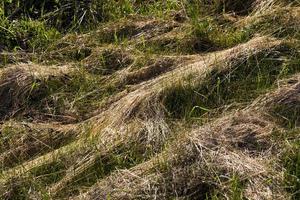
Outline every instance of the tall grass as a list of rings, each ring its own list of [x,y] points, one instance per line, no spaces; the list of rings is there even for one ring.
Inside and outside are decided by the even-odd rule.
[[[147,1],[147,2],[127,0],[120,1],[114,0],[63,0],[59,1],[55,0],[44,0],[40,1],[34,0],[5,0],[0,6],[1,13],[10,20],[17,19],[32,19],[46,21],[48,25],[52,26],[63,32],[71,30],[74,31],[84,31],[96,27],[99,23],[123,17],[133,13],[142,14],[154,14],[163,16],[164,11],[178,8],[178,2],[169,0],[165,1]]]
[[[0,15],[0,50],[17,50],[19,49],[34,52],[34,51],[44,49],[49,44],[54,41],[60,37],[60,33],[55,29],[46,27],[44,23],[39,21],[29,20],[24,20],[10,21],[6,18]]]

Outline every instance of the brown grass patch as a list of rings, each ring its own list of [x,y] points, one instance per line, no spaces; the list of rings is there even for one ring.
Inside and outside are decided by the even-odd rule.
[[[0,75],[1,79],[0,84],[0,100],[1,104],[0,109],[0,117],[2,120],[9,117],[14,116],[27,110],[31,103],[41,100],[46,94],[47,83],[49,80],[56,81],[63,83],[68,79],[67,73],[70,71],[70,68],[66,66],[60,67],[52,66],[43,66],[32,64],[19,64],[14,66],[9,66],[5,68],[0,71]]]

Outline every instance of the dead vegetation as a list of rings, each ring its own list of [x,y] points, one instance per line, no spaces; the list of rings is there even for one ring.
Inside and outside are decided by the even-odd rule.
[[[298,150],[300,105],[299,63],[298,4],[289,2],[265,0],[244,2],[240,1],[192,1],[191,5],[203,5],[210,17],[196,18],[191,13],[193,8],[180,4],[180,10],[163,18],[135,15],[103,24],[95,30],[84,34],[68,34],[51,45],[39,55],[9,57],[0,70],[0,195],[2,199],[251,199],[297,199],[299,175],[294,169],[300,163],[295,157]],[[30,63],[32,59],[41,63],[37,64]],[[282,160],[292,162],[287,166]],[[213,20],[212,13],[218,16]],[[272,26],[266,27],[269,22]]]
[[[97,74],[106,75],[112,74],[117,71],[127,67],[134,62],[132,56],[128,53],[121,49],[113,49],[115,48],[110,49],[106,48],[106,49],[99,50],[94,52],[89,56],[85,58],[82,62],[83,62],[86,69],[91,73]]]
[[[48,82],[58,82],[58,84],[65,84],[66,81],[68,81],[68,77],[67,73],[72,70],[70,67],[64,66],[56,67],[58,66],[42,66],[29,63],[30,64],[20,64],[12,66],[8,66],[1,70],[1,82],[0,86],[1,100],[1,108],[0,115],[2,120],[15,116],[19,115],[20,113],[29,112],[31,106],[38,101],[41,101],[44,97],[48,95]]]
[[[54,150],[64,145],[69,143],[76,138],[78,134],[76,132],[74,126],[60,126],[53,124],[41,124],[23,123],[21,124],[13,121],[5,123],[1,127],[1,154],[0,158],[2,170],[4,170],[19,164],[25,161]]]
[[[185,133],[180,133],[172,143],[168,145],[168,148],[150,160],[134,167],[128,170],[119,170],[96,184],[91,191],[79,197],[78,199],[101,199],[105,198],[120,199],[134,199],[138,198],[147,199],[168,199],[169,197],[184,198],[201,199],[214,194],[212,191],[217,188],[225,193],[223,193],[217,195],[225,195],[221,198],[233,198],[230,189],[231,178],[237,175],[241,178],[241,183],[244,189],[241,195],[248,199],[284,199],[288,197],[286,193],[281,188],[280,184],[283,180],[280,169],[268,167],[272,164],[272,159],[276,159],[276,155],[283,150],[273,145],[275,141],[270,140],[274,131],[281,128],[281,123],[276,124],[276,120],[268,118],[264,111],[265,106],[272,107],[269,102],[285,103],[288,99],[292,101],[299,96],[299,91],[295,90],[299,84],[298,75],[293,78],[293,86],[285,89],[281,88],[277,89],[276,92],[265,95],[257,100],[261,103],[261,99],[268,99],[261,104],[254,103],[256,105],[220,118],[216,120],[212,123]],[[271,177],[273,177],[272,182],[265,181]],[[257,185],[259,185],[259,190],[256,189]]]

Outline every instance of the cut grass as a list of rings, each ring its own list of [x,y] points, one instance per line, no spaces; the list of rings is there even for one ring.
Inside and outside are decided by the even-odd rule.
[[[299,76],[293,76],[283,87],[278,80],[300,72],[298,21],[299,2],[286,0],[248,1],[217,0],[213,1],[196,0],[182,1],[167,0],[131,1],[68,0],[58,1],[50,0],[40,1],[7,0],[1,3],[0,40],[0,50],[10,50],[1,53],[3,66],[8,68],[1,69],[0,97],[1,109],[0,160],[2,170],[0,180],[0,198],[7,199],[190,199],[278,199],[299,198],[299,90]],[[22,69],[3,73],[15,68],[6,62],[43,62],[44,66],[23,63]],[[46,63],[67,64],[65,72],[51,71]],[[270,138],[274,131],[280,133],[282,138]]]
[[[2,171],[4,171],[32,159],[43,155],[70,143],[75,140],[77,135],[75,131],[66,127],[68,129],[64,130],[61,126],[61,130],[57,127],[52,127],[51,125],[35,124],[22,124],[14,122],[9,122],[2,125],[1,129],[0,146],[0,157],[1,163],[0,167]]]
[[[175,87],[173,87],[167,91],[166,97],[164,100],[166,108],[170,114],[171,117],[180,118],[197,118],[210,111],[219,107],[235,103],[247,103],[267,91],[268,89],[272,88],[275,81],[288,75],[296,72],[300,70],[298,63],[299,61],[299,55],[293,55],[292,51],[297,52],[297,50],[292,48],[280,47],[280,49],[262,53],[250,57],[246,60],[235,64],[231,67],[229,71],[224,71],[214,70],[208,75],[208,79],[199,85],[196,83],[192,83],[185,85],[179,84]],[[292,55],[289,57],[285,56]]]
[[[107,176],[116,170],[127,169],[145,161],[148,157],[143,151],[139,150],[139,147],[133,144],[132,147],[124,147],[116,148],[116,150],[109,152],[104,156],[98,155],[93,164],[86,169],[81,173],[79,173],[76,177],[72,177],[72,180],[63,184],[54,186],[51,191],[53,191],[52,196],[63,198],[71,196],[76,196],[85,191],[84,188],[88,188],[92,186],[99,180]],[[76,170],[74,168],[74,173]]]
[[[54,80],[49,80],[43,85],[37,85],[35,89],[43,91],[43,93],[37,98],[30,99],[30,107],[37,111],[37,118],[39,114],[43,119],[43,114],[47,119],[47,114],[51,118],[59,120],[61,116],[65,116],[68,122],[68,115],[71,121],[76,121],[84,119],[88,117],[91,112],[100,107],[104,100],[108,97],[118,92],[120,89],[109,83],[106,78],[86,72],[85,70],[80,69],[68,75],[67,80],[68,81],[62,82]],[[33,111],[32,114],[36,114]],[[27,114],[30,116],[30,113]]]

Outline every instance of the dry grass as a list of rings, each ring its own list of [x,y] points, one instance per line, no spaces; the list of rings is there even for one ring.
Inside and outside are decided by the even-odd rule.
[[[102,113],[84,122],[91,124],[90,133],[92,134],[91,139],[96,145],[96,149],[92,146],[84,145],[85,139],[80,139],[75,142],[44,155],[13,169],[4,172],[6,179],[17,174],[21,174],[42,165],[52,162],[53,158],[57,159],[74,154],[71,152],[89,152],[84,156],[84,160],[77,160],[74,165],[71,165],[64,178],[49,189],[53,195],[61,191],[81,174],[96,164],[96,161],[99,155],[103,156],[122,145],[129,144],[133,141],[144,145],[143,153],[150,149],[159,152],[164,143],[170,136],[170,129],[165,120],[164,110],[160,102],[161,97],[166,89],[172,85],[178,83],[178,80],[186,80],[189,82],[204,79],[213,70],[228,70],[236,62],[246,59],[251,55],[264,51],[269,50],[281,44],[279,41],[266,38],[256,38],[247,43],[228,50],[215,53],[202,57],[197,57],[192,61],[187,61],[192,64],[182,64],[178,66],[173,70],[148,81],[143,82],[137,85],[133,86],[132,91],[128,93],[102,111]],[[250,149],[257,144],[248,144]],[[241,136],[242,139],[248,137],[246,136]],[[149,69],[145,68],[146,72]],[[241,147],[243,142],[240,142]]]
[[[1,104],[0,113],[1,119],[9,118],[9,117],[17,115],[20,113],[28,111],[28,106],[35,101],[41,100],[43,96],[47,95],[47,85],[49,81],[54,81],[64,83],[68,78],[68,74],[72,69],[66,66],[42,66],[29,63],[30,64],[19,64],[7,67],[1,70],[1,79],[0,88]]]
[[[273,132],[281,129],[280,124],[276,124],[277,120],[266,115],[267,111],[270,115],[273,111],[264,108],[273,108],[278,105],[290,105],[299,106],[299,74],[286,81],[288,84],[279,88],[275,91],[258,98],[252,106],[220,118],[216,120],[212,123],[185,133],[180,133],[172,143],[168,145],[168,148],[147,162],[138,165],[128,170],[120,170],[100,181],[94,186],[92,190],[75,199],[101,199],[105,198],[118,199],[168,199],[169,197],[184,198],[205,198],[206,194],[210,195],[214,189],[218,188],[223,191],[224,198],[230,198],[230,178],[236,174],[241,178],[244,189],[243,196],[248,199],[289,199],[289,195],[282,189],[281,185],[283,181],[283,173],[282,168],[272,167],[273,163],[276,159],[278,153],[282,153],[283,149],[271,140]]]
[[[29,63],[7,65],[0,70],[0,118],[2,122],[0,132],[0,198],[8,199],[140,199],[288,199],[293,197],[284,187],[285,171],[278,156],[285,152],[283,141],[274,138],[274,133],[284,134],[287,130],[299,127],[300,101],[299,74],[295,74],[298,70],[286,72],[291,56],[286,58],[288,47],[292,42],[286,40],[290,36],[297,45],[298,7],[294,5],[278,8],[282,1],[258,1],[243,5],[232,1],[225,1],[226,12],[235,12],[233,20],[227,23],[238,29],[245,26],[256,27],[253,38],[241,44],[235,44],[230,48],[190,55],[186,54],[197,51],[186,51],[187,42],[194,42],[185,29],[193,25],[185,10],[179,12],[169,20],[138,16],[133,16],[105,24],[95,31],[84,34],[69,34],[48,48],[38,59],[43,61],[44,65]],[[255,99],[245,99],[244,104],[230,105],[219,105],[213,111],[200,105],[195,106],[214,116],[205,123],[201,120],[175,119],[169,116],[166,100],[177,87],[192,89],[216,82],[216,91],[218,91],[219,75],[224,75],[228,80],[237,81],[233,77],[236,70],[243,70],[244,64],[254,58],[257,62],[257,66],[263,65],[261,55],[274,55],[266,58],[277,62],[275,67],[283,67],[279,74],[269,74],[265,76],[276,76],[272,83],[257,94],[263,94]],[[289,14],[277,23],[283,24],[281,35],[275,34],[276,30],[272,28],[268,29],[264,27],[270,16],[278,17],[288,10]],[[49,111],[60,110],[61,117],[45,118]],[[213,91],[203,94],[193,93],[209,100],[209,96]],[[65,104],[49,104],[49,97],[56,103],[59,98]],[[170,44],[166,49],[152,49],[151,45],[164,47]],[[293,74],[290,78],[279,81],[284,75]],[[254,79],[260,79],[264,74],[258,74]],[[80,117],[79,113],[78,108],[85,114]],[[240,85],[248,84],[241,79]],[[53,62],[61,65],[46,65]],[[255,92],[249,86],[249,93]],[[184,100],[189,101],[190,96],[186,96]],[[266,66],[262,66],[252,70],[261,69]]]

